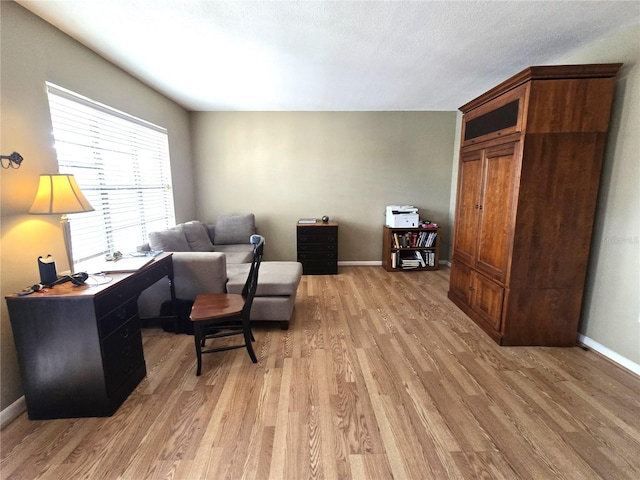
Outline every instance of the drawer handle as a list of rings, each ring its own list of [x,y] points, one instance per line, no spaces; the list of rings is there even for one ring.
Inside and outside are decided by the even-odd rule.
[[[115,314],[118,319],[124,319],[126,316],[127,312],[125,307],[120,307],[116,312]]]
[[[121,338],[125,339],[129,337],[130,334],[129,329],[130,328],[126,327],[120,333]]]
[[[126,345],[122,350],[121,352],[122,356],[127,357],[131,355],[132,350],[130,345]]]

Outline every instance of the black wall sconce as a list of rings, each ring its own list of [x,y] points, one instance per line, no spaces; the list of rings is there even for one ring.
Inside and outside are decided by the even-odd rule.
[[[18,152],[14,152],[9,155],[0,155],[0,164],[4,170],[5,169],[12,168],[17,169],[20,167],[23,160],[23,158]],[[5,165],[5,159],[9,161]]]

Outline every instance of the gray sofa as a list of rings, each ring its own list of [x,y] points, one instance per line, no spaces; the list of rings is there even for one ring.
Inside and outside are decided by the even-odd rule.
[[[149,243],[138,247],[138,250],[159,250],[173,253],[175,296],[180,300],[192,301],[199,293],[240,293],[247,277],[252,254],[252,246],[249,242],[249,237],[256,232],[254,214],[236,216],[219,216],[214,225],[208,225],[198,221],[186,222],[170,229],[149,234]],[[259,274],[258,287],[250,318],[255,321],[277,321],[284,330],[288,328],[295,303],[297,290],[302,274],[302,266],[297,262],[262,262]],[[166,277],[143,292],[137,301],[141,317],[156,317],[160,315],[161,305],[170,299],[168,281]],[[268,249],[268,239],[264,242]]]

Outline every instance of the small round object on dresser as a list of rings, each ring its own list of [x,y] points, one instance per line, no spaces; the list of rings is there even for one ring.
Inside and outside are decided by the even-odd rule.
[[[323,223],[328,223],[329,221],[329,217],[327,215],[323,215],[325,216],[321,216],[323,217],[321,218]]]

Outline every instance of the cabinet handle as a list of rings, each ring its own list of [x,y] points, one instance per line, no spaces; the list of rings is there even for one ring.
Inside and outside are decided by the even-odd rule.
[[[124,319],[126,316],[126,308],[124,307],[122,307],[118,309],[115,314],[118,319]]]
[[[121,338],[125,339],[129,337],[130,332],[128,327],[124,329],[120,332],[120,334]]]

